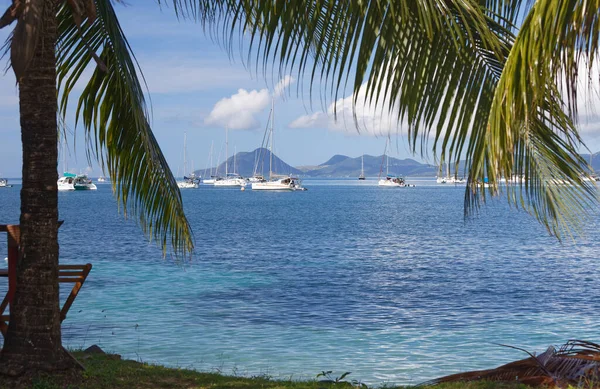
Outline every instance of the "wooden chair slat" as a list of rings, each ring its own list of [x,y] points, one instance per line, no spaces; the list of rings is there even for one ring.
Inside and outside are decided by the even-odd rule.
[[[81,269],[82,270],[86,268],[87,268],[88,265],[91,266],[91,264],[81,265],[74,265],[70,264],[70,265],[63,264],[58,266],[59,270],[64,270],[73,269],[77,270]]]
[[[60,316],[61,323],[65,319],[67,314],[77,295],[93,266],[89,263],[84,265],[59,265],[59,272],[58,283],[72,283],[74,284],[72,289],[61,309]],[[8,293],[0,305],[0,331],[4,337],[8,328],[8,323],[10,319],[10,314],[6,315],[4,314],[9,304]]]

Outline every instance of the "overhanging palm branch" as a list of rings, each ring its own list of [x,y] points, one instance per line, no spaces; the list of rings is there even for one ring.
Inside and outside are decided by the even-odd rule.
[[[598,27],[596,2],[541,0],[539,5],[517,0],[340,1],[328,0],[253,1],[249,0],[233,1],[172,0],[172,5],[180,16],[195,18],[211,28],[230,45],[240,33],[240,40],[249,39],[249,51],[255,50],[257,63],[265,70],[272,61],[283,75],[295,68],[299,77],[308,76],[312,88],[317,82],[325,86],[334,100],[350,85],[354,94],[354,105],[381,104],[397,116],[398,122],[407,124],[412,150],[426,156],[432,138],[434,155],[457,166],[463,157],[469,172],[469,183],[465,196],[466,214],[474,211],[485,198],[484,178],[489,178],[491,194],[497,194],[499,178],[525,174],[527,181],[521,186],[510,186],[506,191],[509,201],[533,214],[554,234],[578,225],[578,214],[587,210],[597,202],[593,186],[581,181],[587,166],[576,151],[582,142],[574,125],[573,104],[565,105],[558,81],[545,74],[573,74],[574,62],[568,58],[564,61],[552,61],[582,51],[579,46],[596,47]],[[536,73],[531,67],[540,61],[546,63],[553,72],[542,73],[541,81],[531,75]],[[537,15],[527,18],[518,38],[514,35],[517,23],[530,8]],[[543,23],[532,30],[531,23],[549,19],[556,23]],[[521,53],[528,45],[536,49],[524,57]],[[535,44],[546,41],[541,57]],[[364,101],[358,101],[360,88],[366,88]],[[576,50],[562,52],[561,46],[567,43]],[[571,77],[566,77],[567,85],[574,85]]]
[[[600,345],[591,342],[576,340],[571,340],[557,349],[551,345],[545,352],[538,355],[534,355],[524,350],[530,357],[519,361],[512,362],[494,369],[468,372],[455,374],[439,378],[423,383],[418,386],[430,386],[444,383],[457,382],[478,381],[483,380],[488,381],[519,382],[527,385],[549,387],[567,387],[571,385],[582,387],[596,387],[600,379]]]
[[[96,1],[97,19],[92,23],[81,24],[72,17],[72,11],[64,6],[59,12],[59,40],[57,58],[59,93],[59,106],[62,116],[66,115],[70,95],[79,82],[85,81],[86,73],[94,63],[94,54],[99,53],[100,66],[96,66],[78,101],[76,112],[76,123],[82,123],[86,132],[86,140],[94,155],[110,175],[115,194],[126,215],[130,213],[139,216],[142,228],[147,235],[158,240],[164,251],[167,247],[169,239],[172,247],[176,253],[189,253],[194,248],[191,229],[183,211],[182,199],[175,180],[150,128],[143,90],[137,75],[135,59],[119,24],[111,1]]]
[[[508,187],[509,197],[535,215],[548,229],[557,234],[578,226],[581,219],[577,216],[588,214],[597,205],[597,197],[594,185],[583,179],[589,172],[587,164],[577,152],[584,145],[575,125],[577,121],[576,93],[579,61],[587,57],[590,67],[597,49],[598,14],[597,2],[569,1],[552,1],[542,0],[536,2],[525,19],[506,63],[491,105],[487,132],[475,151],[471,177],[480,177],[486,174],[495,184],[501,175],[524,174],[526,179],[522,187]],[[473,191],[470,200],[478,201]]]

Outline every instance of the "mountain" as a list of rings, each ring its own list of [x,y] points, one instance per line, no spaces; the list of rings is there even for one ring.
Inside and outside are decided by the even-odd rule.
[[[326,162],[319,165],[318,166],[322,167],[339,164],[340,163],[348,159],[350,159],[350,157],[342,155],[335,155]]]
[[[259,148],[251,152],[241,152],[227,159],[228,173],[237,173],[244,177],[249,177],[253,176],[255,166],[258,160],[258,170],[257,174],[261,174],[265,177],[269,177],[269,165],[270,151],[265,148]],[[286,163],[273,153],[272,167],[273,173],[284,175],[299,175],[304,173]],[[207,169],[206,176],[210,175],[210,171],[217,172],[216,175],[225,176],[225,161],[215,168]],[[198,175],[204,176],[206,172],[202,169],[194,171]],[[234,166],[235,159],[235,168]]]
[[[353,158],[340,155],[336,155],[324,163],[319,165],[314,169],[305,171],[304,175],[312,177],[358,177],[361,172],[361,157]],[[406,176],[413,176],[417,175],[426,176],[435,176],[437,171],[435,166],[420,163],[412,159],[398,159],[389,157],[389,170],[390,174]],[[385,174],[386,168],[383,154],[379,156],[364,155],[364,172],[367,177],[377,177],[380,173]]]
[[[308,177],[358,177],[361,172],[361,157],[353,158],[342,155],[335,155],[324,163],[317,165],[297,167],[291,166],[273,154],[273,172],[277,174],[286,175],[290,174]],[[254,173],[254,166],[258,160],[258,173],[268,178],[269,172],[269,161],[270,151],[265,148],[259,148],[251,152],[240,152],[235,155],[235,170],[233,156],[228,159],[228,172],[235,172],[245,177],[251,177]],[[435,177],[439,170],[439,166],[421,163],[410,158],[400,159],[389,157],[389,173],[394,175],[407,176]],[[381,174],[385,176],[386,168],[386,162],[383,155],[378,156],[364,155],[364,170],[366,177],[377,177]],[[594,153],[591,162],[595,171],[600,171],[600,153]],[[225,172],[225,162],[218,166],[218,174],[223,176]],[[459,177],[464,176],[464,160],[459,167]],[[580,155],[589,163],[591,154]],[[195,170],[197,175],[205,176],[204,170]],[[206,175],[210,175],[208,168]],[[443,170],[445,176],[445,166]]]

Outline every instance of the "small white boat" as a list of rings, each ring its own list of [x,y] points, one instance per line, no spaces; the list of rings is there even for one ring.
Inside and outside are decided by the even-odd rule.
[[[58,190],[61,191],[70,191],[75,190],[74,183],[77,176],[76,174],[65,172],[62,177],[59,178],[57,182]]]
[[[177,185],[179,189],[195,189],[199,187],[199,179],[196,179],[192,177],[186,177],[185,175],[183,181],[179,181],[178,180]]]
[[[99,177],[98,177],[97,181],[100,182],[105,182],[106,180],[107,179],[103,176]]]
[[[378,185],[382,187],[403,187],[407,186],[403,178],[394,176],[389,174],[384,178],[383,178],[378,181]]]
[[[244,178],[237,174],[233,173],[227,173],[226,177],[215,180],[214,185],[216,187],[245,187],[248,183]]]
[[[439,184],[464,184],[467,182],[462,178],[451,176],[447,176],[445,177],[437,177],[436,182]]]
[[[13,186],[9,184],[8,185],[8,180],[3,178],[0,178],[0,188],[8,188]]]
[[[97,190],[97,188],[95,184],[85,174],[81,174],[76,176],[74,181],[73,184],[74,190]]]
[[[386,161],[386,176],[381,179],[381,173],[383,170],[383,159],[382,164],[380,170],[380,177],[378,181],[378,186],[391,188],[392,187],[413,187],[416,185],[410,184],[406,184],[404,178],[390,174],[389,173],[389,156],[386,154],[388,142],[390,140],[386,140],[386,145],[384,149],[384,153],[383,157]]]
[[[95,184],[93,184],[92,180],[88,178],[86,174],[77,175],[69,172],[65,172],[62,177],[58,178],[57,185],[59,191],[87,190],[96,190],[97,188]]]
[[[285,177],[268,181],[264,180],[263,182],[256,182],[252,183],[252,190],[260,190],[283,191],[303,191],[307,188],[302,187],[300,182],[297,177],[288,176],[290,177]]]
[[[255,183],[259,183],[266,182],[266,180],[263,176],[259,175],[254,175],[254,176],[247,178],[247,181],[252,184]]]

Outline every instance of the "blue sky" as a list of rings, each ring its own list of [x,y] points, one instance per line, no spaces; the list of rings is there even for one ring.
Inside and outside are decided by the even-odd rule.
[[[224,158],[225,125],[229,126],[229,155],[236,151],[250,151],[260,146],[275,87],[285,75],[271,74],[264,76],[244,67],[241,58],[247,53],[237,51],[231,59],[225,50],[207,38],[200,25],[177,20],[172,9],[167,7],[160,8],[153,0],[128,0],[128,6],[115,5],[120,21],[138,59],[147,81],[152,102],[152,128],[174,173],[183,174],[183,137],[187,133],[188,163],[198,169],[207,166],[211,142],[214,142],[214,158]],[[322,103],[317,93],[311,102],[308,94],[298,96],[298,80],[293,80],[281,96],[276,97],[275,110],[276,154],[293,166],[321,164],[336,153],[356,157],[363,154],[379,155],[383,153],[386,132],[398,133],[396,124],[367,109],[359,113],[363,128],[359,134],[353,124],[348,104],[344,104],[338,124],[326,113],[329,102]],[[0,80],[0,176],[21,177],[21,150],[18,108],[18,96],[13,73],[10,69]],[[87,168],[82,128],[76,131],[78,141],[68,159],[68,168],[76,172],[83,171]],[[598,132],[600,121],[594,117],[582,125],[583,136],[593,151],[600,150]],[[413,157],[408,151],[405,137],[393,136],[394,140],[391,155],[402,158]],[[0,30],[0,39],[5,40],[13,26]],[[102,174],[97,166],[92,166],[92,177]],[[0,0],[0,6],[7,8],[11,0]],[[425,162],[434,163],[431,156]],[[73,127],[72,114],[69,123]],[[350,92],[342,96],[349,98]]]

